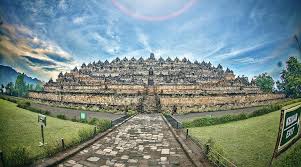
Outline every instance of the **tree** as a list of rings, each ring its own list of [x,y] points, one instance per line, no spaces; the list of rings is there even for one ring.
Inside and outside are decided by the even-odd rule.
[[[0,91],[2,95],[4,92],[4,88],[5,88],[3,84],[1,84],[1,89],[0,87],[1,90]]]
[[[14,95],[15,92],[14,85],[12,82],[9,82],[5,87],[6,91],[5,94],[10,95]]]
[[[273,78],[266,73],[262,73],[264,74],[261,74],[255,78],[255,82],[258,87],[264,92],[269,93],[267,92],[272,92],[273,90],[273,86],[275,82],[274,82]]]
[[[37,91],[43,91],[43,85],[37,84],[36,85],[34,90]]]
[[[281,76],[282,83],[279,84],[280,87],[288,97],[292,97],[296,98],[297,97],[301,97],[301,63],[294,57],[290,57],[288,61],[287,62],[287,67],[286,69],[282,71]]]
[[[23,73],[24,74],[19,74],[17,77],[15,84],[15,88],[17,93],[17,96],[25,96],[26,94],[26,84],[24,80],[25,74]]]

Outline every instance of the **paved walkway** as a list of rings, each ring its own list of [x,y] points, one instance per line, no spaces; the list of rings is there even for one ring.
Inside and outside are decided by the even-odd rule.
[[[181,147],[169,130],[167,125],[159,114],[155,114],[143,115],[141,114],[134,117],[103,138],[92,145],[59,165],[60,166],[73,166],[77,167],[84,166],[98,167],[103,166],[114,166],[118,167],[127,166],[183,166],[188,167],[193,166]]]

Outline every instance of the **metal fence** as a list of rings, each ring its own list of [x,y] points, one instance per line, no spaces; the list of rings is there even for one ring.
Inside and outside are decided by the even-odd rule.
[[[222,153],[217,150],[212,146],[208,143],[194,137],[189,134],[189,130],[184,127],[181,122],[177,121],[173,116],[169,115],[164,115],[173,128],[177,129],[177,132],[181,133],[181,135],[186,137],[186,140],[189,140],[199,147],[201,152],[206,155],[207,159],[213,164],[218,167],[237,167],[235,164],[225,157],[224,157]]]
[[[171,125],[173,128],[178,129],[182,129],[183,128],[182,124],[173,117],[170,115],[165,115],[165,117]]]

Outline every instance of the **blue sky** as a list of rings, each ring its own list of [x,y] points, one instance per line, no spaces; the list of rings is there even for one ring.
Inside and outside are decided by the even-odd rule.
[[[301,25],[301,5],[300,0],[222,0],[216,1],[206,0],[79,0],[0,0],[0,11],[2,23],[0,27],[0,64],[10,65],[20,71],[47,81],[50,77],[55,78],[60,71],[66,72],[83,63],[107,59],[111,60],[116,57],[148,57],[150,52],[154,52],[156,57],[188,58],[194,60],[211,62],[216,66],[220,64],[233,70],[238,75],[246,75],[250,78],[261,73],[267,72],[278,80],[281,69],[285,67],[284,63],[290,55],[300,59],[300,52],[293,36],[297,35],[300,39]],[[283,65],[279,66],[280,61]]]

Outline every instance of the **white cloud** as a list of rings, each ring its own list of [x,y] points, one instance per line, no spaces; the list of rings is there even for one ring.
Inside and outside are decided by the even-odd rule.
[[[92,34],[94,38],[98,43],[102,49],[103,50],[108,53],[114,55],[119,52],[120,48],[119,44],[114,40],[110,40],[100,35],[99,33],[95,32]]]
[[[80,24],[85,23],[83,22],[87,19],[86,18],[85,16],[79,16],[81,17],[76,17],[73,19],[73,23],[76,24]]]
[[[67,9],[67,5],[65,0],[60,0],[59,2],[59,6],[58,4],[59,8],[61,8],[62,10],[66,10]]]
[[[137,28],[136,31],[137,39],[138,37],[137,41],[141,43],[146,51],[147,51],[151,52],[152,50],[149,44],[149,38],[142,30]]]

